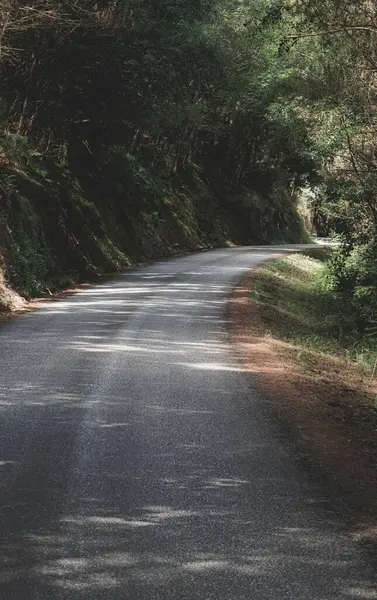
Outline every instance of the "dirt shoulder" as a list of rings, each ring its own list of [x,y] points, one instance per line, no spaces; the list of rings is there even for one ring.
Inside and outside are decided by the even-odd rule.
[[[351,523],[355,536],[362,540],[377,544],[377,411],[372,407],[376,397],[376,390],[352,362],[338,357],[305,352],[294,344],[271,334],[269,321],[272,317],[264,304],[252,300],[250,293],[264,266],[248,274],[234,291],[230,303],[231,338],[238,354],[256,385],[275,406],[281,419],[296,447],[299,456],[310,465],[312,472],[326,482],[336,496],[335,502],[345,514],[347,522]]]

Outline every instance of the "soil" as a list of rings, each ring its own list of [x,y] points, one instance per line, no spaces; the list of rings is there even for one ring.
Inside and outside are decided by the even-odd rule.
[[[250,273],[233,292],[229,306],[232,342],[240,358],[253,380],[253,385],[261,390],[276,409],[279,417],[294,444],[297,453],[310,469],[310,473],[324,481],[342,515],[356,538],[377,548],[377,410],[373,407],[377,393],[376,385],[365,380],[355,364],[351,361],[303,351],[291,344],[271,336],[268,327],[269,316],[262,306],[251,300],[250,292],[259,270]]]

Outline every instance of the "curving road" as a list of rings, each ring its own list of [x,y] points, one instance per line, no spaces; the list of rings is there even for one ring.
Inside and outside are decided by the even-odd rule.
[[[344,600],[377,598],[376,578],[366,556],[347,539],[325,502],[321,490],[301,471],[263,399],[250,386],[250,380],[232,354],[226,331],[227,299],[232,287],[248,268],[275,254],[296,249],[287,246],[225,249],[162,262],[127,273],[110,282],[94,286],[0,327],[0,598],[6,600],[285,600]]]

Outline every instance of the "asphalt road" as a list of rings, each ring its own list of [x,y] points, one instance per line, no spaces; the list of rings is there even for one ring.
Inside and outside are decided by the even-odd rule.
[[[248,268],[289,247],[218,250],[153,264],[77,293],[0,327],[0,598],[6,600],[52,599],[87,600],[344,600],[377,598],[376,577],[366,555],[344,534],[321,489],[298,465],[270,408],[254,389],[250,379],[232,353],[227,334],[227,298],[234,284]]]

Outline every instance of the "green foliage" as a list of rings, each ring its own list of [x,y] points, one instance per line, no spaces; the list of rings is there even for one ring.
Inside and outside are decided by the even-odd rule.
[[[44,292],[46,283],[51,285],[51,279],[55,265],[45,239],[42,224],[29,201],[21,196],[12,194],[8,200],[8,206],[2,207],[1,220],[5,226],[4,236],[6,243],[6,256],[9,267],[8,275],[21,293],[28,297],[39,295]]]
[[[272,333],[277,330],[282,337],[288,341],[296,344],[306,350],[313,350],[322,352],[341,353],[344,346],[344,341],[338,319],[338,315],[334,297],[323,284],[322,273],[324,268],[323,263],[315,259],[301,255],[294,255],[271,263],[258,274],[257,281],[258,298],[253,292],[252,298],[263,304],[268,311],[267,324],[271,325]]]
[[[344,245],[334,251],[333,255],[326,268],[325,277],[330,290],[336,294],[343,312],[345,312],[351,316],[361,335],[368,331],[373,323],[377,322],[377,250],[374,244],[362,246],[358,245],[352,248]]]
[[[360,331],[354,305],[350,305],[349,299],[331,286],[328,278],[327,265],[321,260],[300,255],[294,255],[271,263],[257,275],[252,292],[252,299],[265,307],[262,314],[266,315],[265,327],[270,328],[271,333],[292,343],[302,352],[314,352],[335,355],[356,361],[371,371],[375,360],[377,336],[377,321],[375,320],[362,336]]]
[[[31,6],[8,0],[0,11],[2,34],[0,101],[4,132],[0,141],[0,165],[8,177],[18,176],[3,187],[6,198],[14,192],[28,200],[37,219],[37,237],[30,238],[27,226],[19,230],[9,202],[3,210],[4,220],[13,232],[7,237],[8,255],[13,264],[12,278],[20,288],[37,290],[39,280],[49,287],[54,273],[74,272],[79,277],[118,268],[141,258],[163,255],[178,245],[185,248],[224,243],[228,238],[240,243],[309,240],[297,205],[302,187],[325,186],[323,167],[347,141],[345,135],[339,143],[336,129],[333,141],[325,140],[323,114],[329,115],[336,101],[328,99],[329,81],[335,71],[330,49],[315,39],[292,40],[294,34],[309,31],[307,9],[295,13],[283,0],[160,0],[123,0],[99,2],[67,0],[38,0]]]

